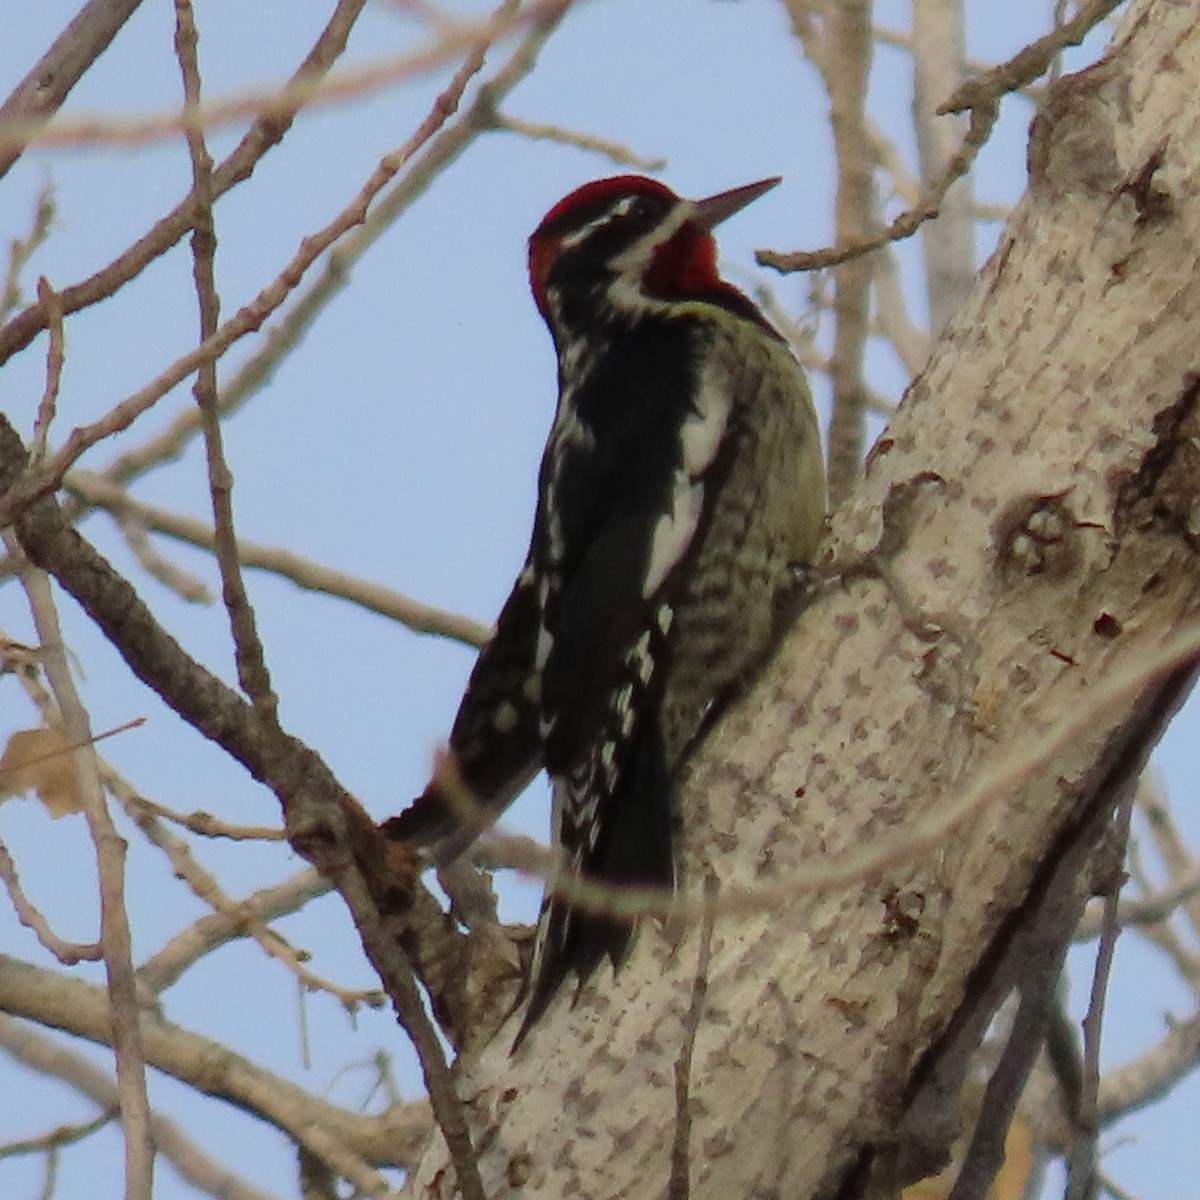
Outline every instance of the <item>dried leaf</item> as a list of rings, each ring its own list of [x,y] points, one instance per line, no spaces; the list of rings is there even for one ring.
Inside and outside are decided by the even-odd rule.
[[[13,732],[0,759],[0,800],[35,790],[53,818],[80,811],[82,806],[72,748],[61,728],[38,728]]]

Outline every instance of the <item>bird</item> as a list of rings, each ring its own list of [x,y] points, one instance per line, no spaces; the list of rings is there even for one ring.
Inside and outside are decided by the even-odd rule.
[[[720,276],[713,228],[781,182],[777,176],[690,201],[648,176],[622,175],[588,182],[551,207],[528,241],[528,270],[533,299],[555,342],[559,398],[541,461],[532,534],[524,564],[469,677],[441,766],[414,805],[382,826],[387,837],[419,847],[436,864],[460,855],[544,769],[550,778],[552,836],[558,865],[547,882],[514,1053],[572,974],[582,987],[607,955],[616,971],[627,956],[635,923],[580,899],[563,881],[579,878],[611,888],[675,888],[681,824],[673,788],[681,767],[721,710],[764,662],[780,636],[797,567],[811,563],[825,520],[825,481],[818,422],[804,373],[783,337],[748,296]]]

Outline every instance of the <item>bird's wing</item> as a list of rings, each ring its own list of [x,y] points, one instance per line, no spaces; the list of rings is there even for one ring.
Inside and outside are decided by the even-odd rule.
[[[495,634],[476,660],[451,731],[448,758],[412,806],[383,825],[388,837],[423,846],[435,861],[445,862],[459,855],[519,795],[542,766],[543,741],[540,728],[541,698],[535,663],[538,636],[542,621],[542,606],[534,573],[528,568],[521,573],[498,618]]]

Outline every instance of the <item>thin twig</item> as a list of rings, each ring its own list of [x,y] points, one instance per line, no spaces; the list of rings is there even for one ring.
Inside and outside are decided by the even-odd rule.
[[[186,654],[155,619],[133,587],[67,522],[55,500],[46,498],[34,505],[17,520],[16,531],[33,560],[50,570],[116,648],[136,677],[160,695],[187,723],[216,744],[274,792],[282,805],[290,843],[342,890],[368,956],[381,978],[389,981],[407,960],[398,950],[401,939],[435,992],[457,986],[462,937],[448,922],[437,901],[412,873],[400,880],[384,866],[381,841],[373,821],[312,749],[291,736],[266,737],[242,696]],[[11,425],[0,412],[0,491],[23,470],[28,454]],[[455,1013],[464,1006],[457,991],[445,1001]],[[392,898],[403,893],[404,905],[398,910]]]
[[[221,390],[222,413],[232,412],[262,384],[288,349],[299,341],[320,312],[347,282],[350,268],[410,204],[426,191],[439,172],[456,159],[478,134],[486,130],[494,107],[532,71],[541,48],[565,16],[574,0],[557,0],[530,27],[504,63],[479,88],[472,103],[455,123],[433,136],[456,103],[463,76],[458,74],[434,103],[428,116],[404,148],[411,154],[419,147],[422,135],[431,139],[421,155],[413,158],[401,179],[381,196],[360,226],[330,251],[325,268],[298,297],[277,327],[267,333],[263,345]],[[190,201],[185,201],[107,269],[62,293],[66,313],[106,297],[121,284],[125,263],[134,274],[173,244],[189,227]],[[195,407],[188,407],[163,432],[136,449],[121,453],[105,471],[105,477],[114,483],[126,483],[165,460],[178,457],[200,425]],[[256,160],[252,153],[267,133],[253,130],[214,174],[214,189],[227,190],[231,173],[247,178]],[[22,347],[40,328],[41,310],[36,306],[17,317],[0,334],[0,359]],[[412,625],[420,631],[442,632],[434,610],[429,610],[431,624],[427,631],[421,623],[425,618],[418,610]],[[328,66],[329,49],[320,40],[310,59]],[[360,8],[366,0],[342,0],[338,8]],[[453,633],[469,643],[474,635]]]
[[[84,281],[61,290],[63,312],[67,315],[108,298],[179,241],[191,228],[192,196],[188,196],[108,265]],[[292,106],[275,105],[258,118],[234,150],[213,173],[214,195],[220,195],[249,178],[259,160],[287,134],[302,103],[298,98]],[[339,0],[336,9],[308,55],[292,76],[293,82],[321,77],[344,50],[349,33],[367,0]],[[34,304],[17,315],[0,332],[0,364],[25,347],[46,327],[46,314],[40,304]]]
[[[1055,0],[1053,12],[1053,24],[1055,28],[1061,27],[1066,18],[1068,0]],[[1062,75],[1062,54],[1061,50],[1052,57],[1048,70],[1048,76],[1051,83],[1055,81]]]
[[[130,790],[130,795],[133,801],[147,812],[160,819],[176,825],[202,837],[235,841],[282,841],[285,837],[284,831],[276,826],[235,824],[218,819],[210,813],[201,811],[183,814]]]
[[[1102,1127],[1107,1127],[1134,1111],[1142,1109],[1167,1095],[1178,1083],[1192,1073],[1200,1062],[1200,1013],[1194,1013],[1186,1020],[1173,1023],[1158,1043],[1135,1059],[1105,1073],[1102,1079],[1097,1105],[1097,1122]]]
[[[671,1154],[671,1170],[666,1194],[668,1200],[688,1200],[690,1193],[692,1114],[690,1096],[691,1072],[697,1034],[703,1017],[707,993],[712,941],[716,913],[717,879],[710,873],[704,879],[705,908],[699,933],[699,948],[689,1009],[684,1021],[684,1039],[675,1063],[675,1129]]]
[[[879,44],[911,52],[914,44],[914,34],[908,31],[898,30],[876,24],[873,28],[873,36]],[[968,57],[963,61],[967,70],[976,75],[986,73],[994,64],[982,59]],[[1021,89],[1019,93],[1035,101],[1038,97],[1035,89]]]
[[[9,257],[3,286],[0,290],[0,321],[6,320],[11,312],[21,302],[21,274],[32,255],[47,240],[55,214],[54,186],[47,181],[40,190],[35,205],[29,233],[23,238],[13,239],[9,245]]]
[[[213,131],[230,124],[297,109],[352,101],[441,68],[481,42],[492,44],[541,21],[558,8],[563,0],[537,0],[523,9],[518,2],[480,22],[457,21],[436,35],[430,45],[351,68],[323,79],[307,76],[295,77],[282,87],[258,88],[209,103],[190,116],[175,109],[128,118],[102,114],[80,114],[48,126],[40,122],[14,121],[0,131],[0,150],[15,143],[77,148],[97,144],[124,149],[171,137],[191,126]]]
[[[1142,896],[1126,898],[1120,901],[1118,916],[1122,928],[1156,924],[1168,920],[1182,905],[1200,895],[1200,862],[1193,862],[1189,869],[1162,888]],[[1090,906],[1074,935],[1077,941],[1086,941],[1097,937],[1102,931],[1106,902],[1092,902],[1097,907]]]
[[[661,157],[649,158],[639,154],[625,144],[595,135],[569,129],[557,124],[524,120],[497,111],[492,117],[492,128],[517,134],[532,140],[546,140],[572,146],[602,155],[618,165],[629,166],[645,171],[660,171],[666,166],[667,160]]]
[[[101,1112],[88,1121],[61,1125],[38,1137],[17,1140],[0,1144],[0,1159],[30,1155],[64,1147],[84,1140],[111,1122],[117,1114],[115,1107]]]
[[[1119,898],[1124,876],[1121,866],[1128,840],[1135,793],[1131,788],[1129,794],[1122,798],[1112,834],[1115,863],[1108,864],[1110,877],[1105,882],[1104,922],[1098,947],[1088,1011],[1082,1023],[1084,1045],[1079,1103],[1074,1122],[1074,1137],[1068,1162],[1067,1200],[1082,1200],[1094,1194],[1098,1129],[1098,1099],[1100,1083],[1100,1046],[1105,1003],[1117,938],[1120,932]]]
[[[38,298],[46,312],[49,334],[46,368],[46,383],[38,406],[30,448],[31,463],[38,464],[45,456],[49,429],[56,411],[58,394],[65,357],[65,343],[61,300],[45,278],[41,277],[38,282]]]
[[[403,176],[381,196],[362,225],[331,250],[324,269],[297,298],[277,326],[267,332],[262,348],[246,361],[222,389],[222,412],[232,412],[262,385],[289,349],[298,343],[317,316],[348,282],[350,269],[409,206],[426,191],[439,172],[456,159],[479,133],[486,131],[494,106],[531,72],[541,47],[565,15],[572,0],[564,0],[529,29],[509,58],[477,91],[474,101],[454,124],[442,128],[460,100],[477,58],[466,61],[431,106],[430,111],[401,150],[410,160]],[[116,483],[127,483],[137,475],[181,453],[199,424],[195,410],[189,407],[164,432],[137,449],[123,453],[105,470],[105,477]]]
[[[455,1077],[446,1060],[442,1044],[415,983],[413,971],[399,945],[393,941],[381,944],[372,940],[373,927],[362,929],[365,948],[389,995],[417,1053],[434,1117],[448,1149],[455,1173],[458,1190],[464,1200],[486,1200],[478,1165],[478,1158],[471,1139],[464,1106],[456,1090]],[[358,894],[359,879],[345,878],[339,881],[339,889],[355,914],[374,909],[372,898],[366,893]]]
[[[913,235],[928,220],[938,214],[943,196],[951,185],[970,169],[979,151],[988,139],[999,115],[999,98],[987,100],[981,96],[977,106],[972,108],[969,128],[958,151],[950,160],[943,175],[917,205],[900,214],[881,230],[869,237],[819,250],[784,253],[767,250],[757,251],[756,258],[759,264],[782,272],[811,271],[836,265],[867,254],[889,243],[903,240]]]
[[[270,927],[243,904],[232,899],[221,887],[216,878],[200,864],[185,841],[171,834],[123,778],[109,766],[103,769],[106,784],[150,843],[165,854],[175,877],[184,883],[194,895],[255,941],[266,955],[278,961],[294,975],[302,988],[330,995],[349,1012],[354,1013],[362,1005],[378,1009],[385,999],[379,990],[346,987],[311,970],[305,963],[306,955],[298,951],[279,933]]]
[[[244,693],[251,699],[258,720],[276,729],[278,701],[273,691],[253,608],[247,595],[238,556],[232,509],[233,478],[224,455],[217,389],[215,360],[209,359],[198,370],[193,392],[200,413],[214,521],[214,549],[222,581],[222,592],[234,643],[238,679]],[[199,119],[201,85],[197,58],[198,33],[190,0],[175,0],[176,23],[175,46],[183,81],[186,137],[191,165],[195,203],[192,240],[193,272],[199,311],[199,336],[201,343],[214,335],[218,326],[220,306],[215,280],[216,233],[213,218],[212,162]]]
[[[866,126],[872,153],[877,164],[887,175],[891,182],[891,193],[883,196],[884,204],[894,196],[910,207],[918,203],[921,195],[920,182],[909,170],[897,145],[876,123],[867,119]]]
[[[990,135],[999,114],[1001,98],[1044,74],[1053,58],[1065,47],[1078,45],[1097,23],[1109,15],[1123,0],[1092,0],[1070,21],[1020,51],[1010,59],[977,78],[969,80],[939,110],[946,114],[970,111],[970,123],[959,149],[950,159],[942,176],[918,204],[904,212],[873,236],[819,250],[787,253],[765,250],[756,254],[758,263],[783,272],[810,271],[835,265],[866,254],[888,243],[908,238],[939,211],[942,199],[954,182],[967,172]]]
[[[0,880],[4,885],[15,913],[21,923],[32,931],[40,944],[65,965],[70,966],[82,961],[98,961],[103,957],[100,943],[77,943],[68,941],[59,937],[39,909],[28,899],[20,885],[17,869],[4,843],[0,840]]]
[[[210,589],[199,577],[184,569],[158,550],[150,536],[147,524],[131,511],[114,514],[116,525],[133,555],[148,574],[189,603],[209,605],[213,598]],[[74,471],[64,479],[64,487],[71,488]]]
[[[1163,791],[1152,779],[1147,779],[1138,793],[1138,804],[1172,885],[1196,868],[1196,862],[1175,822]],[[1182,911],[1186,915],[1194,933],[1200,936],[1200,896],[1195,896],[1185,903]]]
[[[1094,28],[1126,0],[1092,0],[1087,4],[1081,4],[1073,18],[1055,27],[1047,34],[1026,46],[1006,62],[975,78],[966,81],[942,107],[943,113],[959,113],[975,107],[987,98],[1010,94],[1046,73],[1054,60],[1064,49],[1079,45]]]
[[[296,1141],[303,1142],[303,1131],[319,1125],[327,1126],[346,1145],[359,1148],[364,1158],[406,1167],[421,1126],[428,1127],[428,1116],[421,1120],[421,1104],[408,1105],[385,1118],[348,1112],[306,1095],[288,1081],[258,1069],[234,1053],[183,1030],[170,1026],[154,1035],[163,1050],[156,1057],[164,1070],[210,1094],[224,1088],[224,1097]],[[104,1110],[115,1105],[116,1090],[110,1076],[80,1053],[38,1032],[31,1024],[0,1013],[0,1048],[40,1075],[57,1078]],[[182,1177],[199,1190],[222,1200],[271,1200],[270,1196],[234,1174],[227,1164],[208,1156],[171,1121],[157,1114],[153,1118],[155,1145]],[[82,985],[87,998],[79,1000],[79,989],[59,986],[82,982],[49,977],[46,984],[61,991],[59,1008],[72,1032],[88,1038],[104,1030],[92,1027],[88,1006],[93,1004],[92,988]],[[219,1086],[210,1065],[218,1058],[225,1066]],[[168,1044],[167,1037],[176,1036],[176,1045]],[[203,1055],[209,1054],[207,1072]]]
[[[348,230],[361,223],[374,197],[394,176],[399,166],[391,154],[383,158],[354,198],[326,226],[302,240],[293,257],[280,274],[241,309],[193,349],[92,424],[75,428],[59,451],[38,468],[29,469],[23,478],[10,488],[0,508],[0,527],[12,523],[15,515],[34,500],[57,489],[65,473],[92,445],[129,427],[140,416],[189,375],[221,357],[234,343],[254,331],[285,301],[315,261]]]
[[[881,334],[887,338],[911,378],[915,378],[924,367],[928,359],[932,343],[927,333],[912,322],[906,307],[896,253],[892,247],[886,247],[877,253],[872,281],[877,326]]]
[[[161,948],[143,962],[137,971],[139,983],[156,995],[176,983],[188,969],[222,946],[247,936],[247,922],[252,921],[265,925],[297,911],[313,900],[329,892],[332,886],[312,868],[307,868],[280,883],[257,891],[224,910],[208,913],[172,936]]]
[[[184,355],[152,381],[126,398],[95,423],[75,429],[58,452],[38,469],[28,471],[23,479],[13,484],[0,507],[0,527],[11,522],[18,511],[33,500],[56,489],[67,471],[90,446],[127,428],[168,391],[204,365],[217,360],[232,344],[254,331],[287,299],[316,260],[350,230],[364,223],[373,201],[405,164],[408,144],[383,157],[353,199],[323,228],[303,239],[288,265],[257,296],[193,350]],[[573,0],[558,0],[557,5],[547,6],[547,27],[536,26],[505,68],[528,71],[536,49]],[[70,310],[64,293],[64,311]]]
[[[266,1069],[224,1045],[148,1012],[142,1020],[147,1062],[202,1094],[231,1104],[324,1156],[327,1147],[334,1147],[330,1157],[351,1181],[373,1194],[382,1190],[383,1179],[373,1165],[405,1165],[403,1134],[427,1107],[421,1102],[401,1109],[368,1114],[347,1110]],[[113,1045],[104,987],[0,953],[0,1013],[36,1021],[51,1007],[62,1030],[102,1046]]]
[[[1114,1200],[1138,1200],[1135,1194],[1121,1187],[1106,1173],[1100,1172],[1097,1177],[1097,1181],[1101,1189]]]
[[[471,647],[481,647],[491,636],[490,627],[461,614],[439,609],[382,585],[337,570],[282,548],[239,539],[238,548],[240,565],[267,571],[289,580],[302,588],[345,600],[404,624],[413,631],[451,638]],[[150,530],[210,551],[215,541],[212,526],[205,521],[152,506],[133,498],[125,489],[107,481],[106,477],[77,469],[68,474],[63,485],[89,508],[102,508],[120,519],[131,518]]]
[[[977,200],[972,211],[977,221],[985,221],[1003,224],[1008,220],[1012,213],[1012,206],[998,202],[990,203]]]

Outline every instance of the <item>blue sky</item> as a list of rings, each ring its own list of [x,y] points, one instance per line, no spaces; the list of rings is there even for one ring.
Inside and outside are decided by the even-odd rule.
[[[554,360],[524,280],[524,239],[550,204],[582,181],[617,169],[591,152],[494,132],[475,141],[353,270],[353,278],[264,391],[226,427],[239,531],[490,622],[525,551],[538,458],[554,404]],[[780,172],[786,182],[722,229],[722,253],[743,282],[756,247],[817,247],[829,239],[830,147],[822,91],[788,35],[781,5],[766,0],[593,0],[580,5],[505,107],[512,115],[603,135],[669,164],[663,176],[681,193],[698,195]],[[473,654],[256,573],[249,581],[287,727],[316,747],[375,816],[388,816],[418,790],[452,717]],[[358,102],[314,111],[218,208],[218,278],[227,315],[276,274],[300,241],[348,202],[380,156],[407,139],[447,76],[443,70]],[[251,946],[214,954],[163,998],[172,1020],[222,1038],[281,1073],[352,1104],[366,1091],[366,1070],[338,1074],[380,1047],[395,1057],[402,1085],[413,1095],[412,1065],[389,1015],[365,1013],[354,1030],[326,996],[309,997],[312,1066],[302,1064],[295,983]],[[190,168],[180,139],[130,148],[46,149],[28,154],[0,185],[0,237],[23,235],[38,189],[49,179],[57,192],[56,231],[30,268],[60,288],[98,269],[187,192]],[[182,812],[201,808],[247,824],[275,820],[275,800],[174,719],[132,679],[78,614],[63,608],[96,729],[145,715],[148,725],[104,744],[105,754],[148,795]],[[193,344],[196,326],[188,252],[182,244],[118,297],[72,319],[57,434],[94,418]],[[209,96],[284,78],[307,50],[331,7],[315,0],[263,0],[251,6],[198,1],[202,67]],[[16,801],[0,809],[0,830],[31,893],[64,935],[86,940],[95,934],[89,847],[80,821],[49,822],[36,804]],[[125,115],[171,108],[180,98],[170,4],[146,4],[72,95],[67,113]],[[155,1075],[154,1097],[198,1139],[271,1194],[293,1194],[292,1164],[281,1138]],[[1128,1122],[1134,1141],[1107,1160],[1115,1177],[1144,1200],[1181,1196],[1197,1165],[1195,1142],[1167,1112],[1194,1111],[1200,1092],[1193,1081],[1188,1095]],[[233,672],[223,611],[190,606],[143,576],[102,515],[86,526],[191,652],[228,679]],[[134,836],[129,861],[136,955],[144,956],[204,910]],[[1148,953],[1125,941],[1122,965],[1140,984],[1114,992],[1108,1049],[1117,1061],[1154,1038],[1163,1009],[1186,1005]],[[0,1095],[22,1098],[0,1109],[0,1142],[90,1115],[90,1106],[0,1058]],[[323,900],[283,930],[316,953],[316,967],[348,984],[370,984],[353,932],[335,900]],[[79,6],[63,0],[39,0],[10,17],[0,47],[0,93],[7,94]],[[1011,204],[1022,191],[1029,104],[1013,99],[975,178],[980,199]],[[1052,4],[1020,0],[1007,5],[968,4],[972,54],[1001,58],[1046,28]],[[62,1158],[57,1196],[119,1196],[120,1140],[110,1129]],[[290,852],[213,843],[196,851],[235,896],[300,869]],[[877,56],[871,111],[912,163],[906,56],[883,46]],[[195,448],[136,487],[143,500],[200,516],[208,511],[201,457]],[[359,21],[348,63],[411,50],[423,34],[401,7],[377,3]],[[42,386],[43,340],[0,372],[0,405],[27,429]],[[1198,726],[1195,706],[1180,718],[1159,759],[1198,841],[1190,760]],[[0,1196],[36,1196],[41,1165],[0,1159]],[[12,680],[0,680],[0,736],[33,720]],[[0,905],[0,950],[37,959],[34,941]],[[868,369],[875,388],[896,397],[904,382],[889,353],[874,351]],[[0,591],[0,625],[10,636],[30,640],[19,592]],[[164,552],[219,590],[208,557],[161,541]],[[544,794],[537,788],[512,817],[514,828],[543,829]],[[190,402],[179,388],[138,428],[131,445]],[[792,312],[803,309],[806,281],[763,277]],[[907,4],[878,3],[879,24],[906,28]],[[156,1196],[193,1194],[162,1166]],[[511,894],[513,912],[532,913],[536,894],[528,886]],[[238,125],[211,138],[218,157],[242,132]],[[103,468],[118,447],[96,448],[84,465]],[[978,242],[985,257],[998,227],[982,225]],[[226,374],[254,348],[251,342],[226,358]]]

